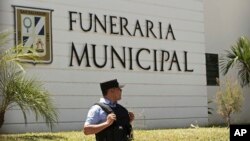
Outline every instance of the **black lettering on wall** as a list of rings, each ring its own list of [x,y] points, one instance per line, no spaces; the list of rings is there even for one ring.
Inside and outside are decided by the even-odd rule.
[[[123,47],[123,60],[116,51],[112,45],[111,47],[111,62],[112,60],[111,64],[111,68],[115,68],[114,65],[114,55],[115,55],[117,59],[118,57],[118,59],[124,68],[126,68],[126,60],[125,56],[126,58],[125,51],[125,47]]]
[[[140,24],[138,20],[136,20],[135,28],[134,31],[133,36],[136,36],[136,32],[139,31],[142,38],[143,37],[144,37],[143,33],[141,29]]]
[[[154,52],[154,71],[157,71],[157,50],[153,50]]]
[[[95,66],[99,68],[102,68],[106,66],[107,62],[107,45],[104,45],[104,63],[100,65],[97,63],[96,48],[95,49],[96,45],[94,44],[92,44],[93,56],[93,61]]]
[[[163,23],[159,22],[159,38],[162,39],[162,24]]]
[[[83,31],[87,32],[91,30],[92,28],[92,15],[93,14],[89,13],[89,27],[85,29],[84,28],[82,18],[82,13],[79,13],[80,22],[80,26]]]
[[[101,28],[102,28],[105,33],[107,32],[106,28],[107,30],[106,26],[107,28],[106,23],[107,23],[106,20],[106,15],[103,16],[103,20],[104,22],[103,24],[95,14],[94,19],[95,28],[94,31],[97,32],[97,22]]]
[[[107,67],[107,64],[110,64],[109,68],[113,69],[116,68],[117,62],[121,64],[121,66],[125,69],[133,70],[134,67],[139,67],[140,69],[153,71],[157,72],[158,71],[165,72],[163,71],[173,70],[173,66],[177,68],[175,70],[182,71],[181,67],[183,67],[183,72],[191,72],[195,71],[188,66],[188,56],[187,58],[188,52],[183,50],[184,61],[180,64],[178,59],[178,55],[176,51],[170,52],[166,50],[161,50],[144,48],[140,48],[134,52],[133,47],[127,47],[123,46],[118,52],[113,45],[102,45],[98,46],[95,44],[85,44],[82,52],[78,53],[74,43],[72,41],[71,46],[71,53],[69,67],[73,67],[75,62],[79,67],[84,62],[86,67],[93,67],[102,68]],[[89,57],[89,47],[92,48],[93,57]],[[209,70],[209,67],[207,63],[207,70]],[[167,64],[168,70],[165,70],[166,66]],[[151,62],[148,61],[149,57]],[[110,48],[110,54],[108,52]],[[103,56],[99,55],[103,53]],[[217,73],[216,77],[219,75]],[[211,69],[215,66],[212,66]],[[142,55],[144,56],[142,59]],[[142,64],[146,62],[146,64]],[[207,77],[210,78],[211,76]],[[206,73],[209,74],[209,72]],[[89,64],[92,63],[94,64]]]
[[[172,35],[172,39],[175,40],[177,39],[175,38],[171,24],[169,24],[167,34],[165,39],[168,39],[168,35],[171,34]]]
[[[124,17],[120,17],[120,29],[121,35],[125,35],[123,33],[124,29],[127,33],[127,34],[131,36],[131,34],[127,28],[128,22],[128,20]]]
[[[173,63],[177,63],[176,64],[178,71],[181,71],[178,59],[176,52],[175,50],[173,53],[172,61],[171,59],[169,70],[172,70],[172,67]]]
[[[129,59],[130,65],[129,69],[132,70],[133,70],[133,65],[131,64],[133,64],[132,51],[133,48],[129,47],[128,50],[129,48]]]
[[[149,37],[149,33],[150,33],[155,37],[153,38],[157,38],[152,29],[153,29],[154,26],[152,21],[148,20],[146,20],[146,36]]]
[[[137,19],[135,23],[136,24],[131,24],[131,22],[125,17],[113,16],[107,15],[103,15],[102,17],[95,14],[89,13],[85,15],[87,16],[83,18],[83,14],[80,12],[73,11],[69,11],[69,29],[70,31],[74,30],[74,25],[78,23],[82,31],[87,32],[91,31],[96,32],[96,33],[102,31],[107,34],[116,35],[122,35],[137,36],[150,38],[151,37],[158,39],[165,39],[167,40],[171,38],[170,36],[172,36],[172,40],[176,40],[173,29],[171,24],[164,24],[161,22],[154,22],[150,20],[144,20],[142,25],[138,19]],[[130,27],[129,24],[133,28],[128,28]],[[165,33],[163,30],[166,29]],[[79,18],[76,16],[79,15]]]
[[[188,69],[188,64],[187,57],[187,53],[188,52],[184,51],[184,64],[185,68],[184,71],[187,72],[193,72],[195,70],[191,69]]]
[[[77,22],[76,21],[75,18],[73,21],[72,16],[73,14],[77,14],[77,12],[73,11],[69,11],[69,29],[70,31],[74,29],[73,28],[72,24]]]
[[[149,70],[151,67],[152,66],[144,67],[141,65],[139,57],[141,52],[143,51],[147,51],[150,55],[150,50],[145,48],[142,48],[141,50],[140,48],[136,55],[136,60],[137,64],[141,69],[145,70]]]
[[[161,53],[161,58],[162,56],[161,61],[161,70],[159,71],[164,71],[164,62],[169,60],[169,57],[170,55],[168,51],[162,50]],[[167,57],[165,60],[165,53],[167,53]]]
[[[77,51],[76,51],[74,43],[72,42],[71,50],[71,54],[70,65],[68,66],[73,66],[73,58],[75,55],[77,62],[78,66],[80,66],[82,62],[84,56],[86,56],[86,60],[87,64],[86,62],[86,67],[91,67],[89,63],[88,49],[87,44],[88,43],[86,43],[82,54],[80,58],[79,57]]]
[[[117,21],[117,16],[110,16],[110,34],[119,34],[119,32],[115,32],[114,29],[117,25],[113,20],[116,19]]]

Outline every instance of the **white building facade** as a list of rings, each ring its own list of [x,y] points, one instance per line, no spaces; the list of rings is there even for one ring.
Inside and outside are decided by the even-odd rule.
[[[214,124],[219,124],[223,122],[216,112],[212,115],[208,115],[208,107],[216,108],[214,103],[208,106],[208,100],[213,99],[218,86],[208,86],[206,68],[206,54],[224,54],[224,49],[228,49],[241,35],[250,35],[250,20],[246,18],[250,10],[245,6],[250,4],[247,0],[241,2],[221,0],[217,1],[213,0],[133,0],[80,0],[66,1],[56,0],[52,1],[46,0],[0,0],[0,31],[8,29],[17,32],[9,44],[10,48],[16,43],[35,48],[42,62],[33,65],[27,62],[27,75],[36,77],[44,83],[44,87],[50,92],[59,114],[59,121],[52,131],[81,130],[89,108],[102,96],[99,83],[107,80],[116,79],[121,83],[125,85],[120,103],[135,113],[136,119],[134,123],[134,127],[144,129],[189,127],[193,123],[203,126]],[[37,122],[31,112],[28,117],[28,123],[25,127],[22,113],[17,106],[6,113],[4,126],[0,129],[1,132],[8,132],[50,131],[42,119]],[[249,89],[245,89],[244,94],[246,98],[244,105],[243,112],[235,117],[235,123],[244,123],[249,122],[250,116],[247,112],[247,102]],[[224,6],[225,1],[228,6]]]

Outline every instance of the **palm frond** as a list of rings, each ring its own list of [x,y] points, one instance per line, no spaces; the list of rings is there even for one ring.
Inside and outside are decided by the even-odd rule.
[[[27,118],[26,113],[27,109],[24,108],[26,107],[24,107],[22,102],[16,101],[17,105],[18,106],[19,106],[23,114],[25,125],[27,125]]]
[[[57,122],[58,118],[57,112],[56,112],[52,101],[49,96],[50,96],[49,92],[48,92],[44,89],[43,88],[41,82],[35,80],[37,79],[33,78],[29,78],[25,77],[23,72],[17,71],[17,66],[13,65],[15,66],[9,67],[12,69],[10,70],[6,70],[10,73],[6,74],[10,76],[6,79],[5,88],[3,92],[5,96],[5,103],[9,105],[11,104],[9,103],[16,103],[21,109],[22,110],[25,121],[27,124],[27,120],[25,112],[29,111],[29,110],[34,112],[36,117],[37,122],[38,121],[38,117],[42,117],[45,121],[47,125],[51,127]],[[13,68],[16,67],[16,69]]]
[[[25,47],[21,45],[17,45],[16,47],[13,47],[6,50],[5,51],[2,55],[1,58],[1,63],[2,61],[7,62],[7,61],[16,63],[20,68],[21,69],[24,71],[23,64],[20,62],[24,59],[26,59],[33,60],[34,62],[38,61],[38,55],[34,49],[30,48],[27,48],[27,46],[24,52],[24,49]]]
[[[240,79],[241,85],[244,86],[248,85],[250,83],[249,79],[250,79],[249,75],[250,73],[250,41],[245,37],[243,36],[239,38],[235,45],[234,45],[230,48],[231,49],[226,51],[226,55],[225,55],[221,57],[219,62],[220,66],[220,69],[223,75],[226,75],[230,69],[236,66],[237,64],[238,70],[238,75]]]
[[[33,59],[35,62],[38,56],[34,50],[30,48],[25,48],[25,51],[23,46],[19,45],[8,49],[4,51],[1,50],[0,55],[0,97],[1,95],[0,108],[1,112],[6,110],[10,108],[14,105],[20,107],[24,117],[25,125],[27,122],[27,118],[26,113],[30,111],[34,112],[36,117],[36,121],[38,121],[39,117],[43,118],[48,126],[52,128],[52,126],[56,123],[58,119],[58,115],[56,111],[51,98],[49,92],[44,89],[41,82],[37,81],[37,79],[25,76],[25,72],[23,66],[21,62],[22,59]],[[6,43],[5,39],[7,36],[7,34],[0,33],[0,46]],[[1,121],[0,129],[3,123]]]
[[[220,71],[221,71],[223,75],[227,74],[231,67],[232,68],[234,66],[235,60],[233,59],[221,58],[219,61],[220,67]]]
[[[241,67],[241,68],[238,73],[239,79],[240,77],[240,82],[241,86],[245,86],[249,84],[250,82],[250,72],[245,68],[247,67]]]

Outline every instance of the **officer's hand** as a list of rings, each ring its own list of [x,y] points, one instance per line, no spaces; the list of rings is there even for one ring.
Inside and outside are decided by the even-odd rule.
[[[116,119],[116,115],[114,113],[110,113],[107,117],[107,121],[105,121],[109,124],[108,125],[114,124],[113,123]]]
[[[129,114],[130,122],[132,122],[133,121],[135,117],[133,112],[128,112]]]

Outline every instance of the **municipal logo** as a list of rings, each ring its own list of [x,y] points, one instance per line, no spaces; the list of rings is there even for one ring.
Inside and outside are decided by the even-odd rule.
[[[52,61],[52,39],[51,24],[52,10],[44,9],[30,8],[24,7],[14,6],[15,10],[16,40],[16,44],[22,46],[23,50],[25,53],[29,53],[31,49],[33,52],[34,50],[37,55],[38,60],[38,63],[51,63]],[[22,60],[28,62],[33,62],[27,58]]]

